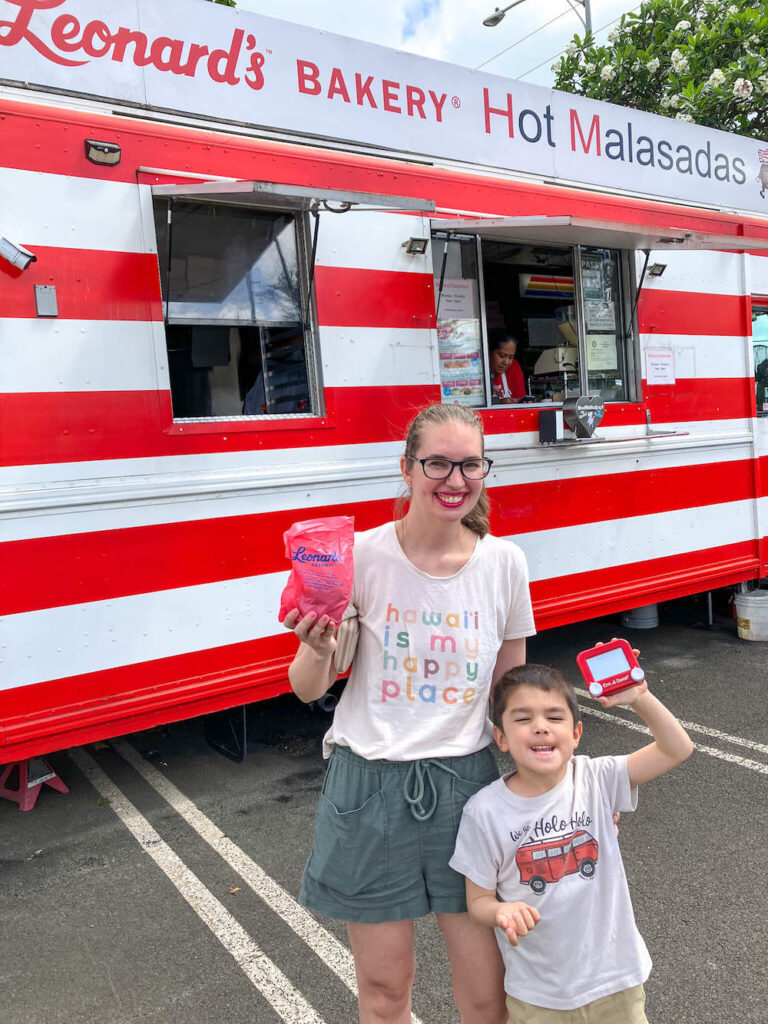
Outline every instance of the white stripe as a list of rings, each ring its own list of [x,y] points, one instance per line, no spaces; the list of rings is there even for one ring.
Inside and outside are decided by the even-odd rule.
[[[599,522],[515,535],[514,539],[527,555],[531,581],[551,579],[555,569],[558,576],[567,576],[706,549],[725,543],[732,544],[755,539],[754,502],[739,501],[709,506]]]
[[[416,215],[366,212],[361,210],[338,216],[321,213],[318,236],[317,265],[330,267],[431,274],[432,270],[428,252],[420,256],[407,254],[402,243],[411,237],[430,238],[429,219]]]
[[[696,723],[678,719],[683,728],[689,731],[694,731],[702,734],[734,745],[741,746],[768,755],[768,745],[744,738],[732,735],[716,729]],[[580,698],[592,702],[590,694],[584,688],[574,687],[575,691]]]
[[[121,492],[132,498],[169,496],[174,494],[203,495],[212,490],[242,489],[246,487],[300,485],[375,476],[388,471],[396,472],[403,445],[401,440],[350,444],[331,444],[282,450],[207,453],[196,455],[104,460],[0,467],[0,503],[4,494],[10,509],[15,490],[30,490],[41,504],[66,505],[83,501],[117,500]],[[510,482],[523,483],[546,479],[590,476],[663,466],[683,466],[751,458],[750,420],[730,420],[719,423],[653,423],[652,430],[686,430],[690,436],[645,438],[645,426],[617,427],[600,432],[610,443],[575,444],[569,447],[547,447],[539,443],[538,433],[488,433],[485,437],[485,449],[496,462],[487,486]],[[502,479],[497,473],[506,465],[514,470],[514,478]],[[631,439],[624,447],[622,437]],[[262,474],[276,474],[267,480]],[[297,431],[307,429],[297,424]]]
[[[331,387],[425,385],[439,384],[439,367],[434,332],[427,329],[402,329],[359,327],[320,327],[321,350],[323,354],[323,372],[325,385]]]
[[[646,276],[643,282],[643,292],[656,291],[660,292],[673,291],[737,296],[744,294],[740,255],[731,253],[705,250],[692,250],[675,252],[671,250],[650,252],[649,265],[662,262],[667,268],[661,277]],[[638,282],[645,257],[641,251],[636,254],[637,278]],[[672,301],[678,301],[677,295]]]
[[[140,846],[172,883],[184,899],[230,954],[251,982],[286,1024],[323,1024],[322,1019],[279,969],[264,953],[237,921],[172,850],[145,818],[106,775],[90,755],[81,748],[74,748],[69,752],[72,759],[94,788],[106,800]]]
[[[11,615],[0,620],[0,648],[6,647],[0,667],[0,690],[78,674],[98,671],[258,639],[281,632],[277,619],[280,595],[289,575],[287,571],[270,574]]]
[[[354,995],[358,995],[353,958],[349,950],[320,924],[285,890],[228,837],[164,775],[148,762],[127,741],[118,739],[110,742],[115,749],[236,873],[242,877],[256,895],[289,926],[340,979]]]
[[[733,754],[728,753],[707,745],[694,743],[695,750],[713,757],[768,776],[768,764],[758,762]],[[622,726],[636,732],[651,736],[653,735],[647,727],[591,707],[586,707],[580,704],[580,710],[590,716]]]
[[[292,896],[259,866],[165,776],[141,756],[137,750],[123,739],[111,740],[111,745],[146,781],[248,885],[257,896],[294,931],[357,998],[358,991],[352,953],[294,900]],[[421,1024],[420,1018],[412,1014],[413,1024]]]
[[[398,442],[311,450],[299,448],[286,463],[286,452],[249,452],[218,456],[223,468],[209,475],[195,474],[192,467],[185,473],[110,478],[105,466],[102,479],[83,482],[74,488],[54,479],[46,488],[24,494],[8,489],[0,501],[0,540],[20,540],[214,518],[323,507],[329,504],[349,505],[356,502],[393,499],[402,485],[397,461],[403,445]],[[550,452],[537,445],[528,451],[496,451],[491,436],[488,449],[495,463],[487,484],[492,493],[495,487],[585,478],[585,456],[590,477],[638,471],[637,452],[642,451],[642,470],[677,468],[705,464],[716,474],[718,465],[752,457],[748,443],[735,443],[727,447],[707,444],[683,449],[661,441],[622,450],[620,444],[586,450],[576,447]],[[152,460],[126,460],[109,464],[126,472]],[[186,464],[184,459],[153,460],[168,468]],[[257,464],[280,457],[280,468],[262,468]],[[308,466],[304,458],[318,454],[327,458]],[[237,460],[247,462],[239,471]],[[90,463],[91,471],[103,465]],[[343,453],[348,459],[335,462]]]
[[[59,319],[0,319],[0,364],[4,367],[0,387],[5,393],[37,393],[168,390],[164,329],[162,323],[126,321],[86,321]],[[162,363],[157,365],[156,351],[162,352]],[[157,379],[160,371],[165,376],[162,383]]]
[[[750,264],[750,271],[752,290],[755,295],[764,296],[768,296],[768,254],[761,256],[749,256]]]
[[[280,597],[288,571],[8,615],[0,625],[5,652],[0,671],[0,690],[228,645],[279,634],[281,627],[276,623]],[[735,502],[698,509],[695,515],[686,510],[530,533],[513,537],[527,555],[532,581],[550,579],[553,571],[566,576],[703,549],[724,542],[733,543],[754,537],[752,502]]]
[[[672,351],[674,372],[677,379],[739,379],[752,376],[753,364],[750,339],[743,336],[677,335],[654,334],[641,334],[641,343],[643,363],[643,379],[647,379],[646,360],[646,349],[664,349]]]
[[[33,249],[37,246],[75,248],[106,251],[127,252],[154,251],[154,232],[145,240],[146,224],[142,225],[139,190],[136,184],[6,168],[0,168],[0,194],[10,199],[3,206],[2,234]]]

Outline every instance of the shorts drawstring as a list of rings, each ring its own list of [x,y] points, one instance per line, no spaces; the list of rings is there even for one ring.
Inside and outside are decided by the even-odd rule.
[[[424,759],[411,762],[403,786],[403,796],[414,819],[421,822],[429,820],[432,816],[437,806],[437,791],[430,773],[432,767],[437,768],[458,778],[458,773],[438,760]],[[425,780],[430,790],[430,803],[428,807],[424,807],[425,787]]]

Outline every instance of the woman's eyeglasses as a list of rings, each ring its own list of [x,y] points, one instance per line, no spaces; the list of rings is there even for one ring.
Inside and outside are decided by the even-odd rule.
[[[427,478],[437,480],[447,479],[457,466],[463,477],[468,480],[477,480],[484,479],[488,474],[494,461],[486,458],[471,458],[459,461],[453,461],[441,458],[431,457],[429,458],[412,458],[412,461],[420,463]]]

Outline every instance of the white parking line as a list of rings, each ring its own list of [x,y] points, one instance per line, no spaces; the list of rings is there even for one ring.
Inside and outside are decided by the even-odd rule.
[[[730,744],[744,747],[768,755],[768,745],[744,738],[732,735],[713,728],[686,721],[680,719],[680,724],[688,731],[694,731],[712,738],[721,740]],[[575,689],[578,696],[588,700],[593,700],[586,690],[577,687]]]
[[[353,959],[350,951],[320,924],[285,890],[228,837],[169,780],[124,740],[112,740],[111,745],[155,790],[244,880],[256,895],[266,903],[313,951],[356,997],[358,993]],[[413,1024],[423,1024],[414,1013]]]
[[[718,759],[723,760],[762,774],[768,775],[768,764],[761,763],[702,744],[694,743],[695,750]],[[591,707],[587,707],[580,703],[581,712],[596,718],[610,722],[647,735],[652,735],[649,729],[645,726],[616,715]]]
[[[232,956],[249,979],[286,1024],[324,1024],[322,1019],[226,909],[186,866],[83,748],[69,750],[70,757],[101,796],[109,801],[112,808],[142,848],[165,874],[192,908]]]

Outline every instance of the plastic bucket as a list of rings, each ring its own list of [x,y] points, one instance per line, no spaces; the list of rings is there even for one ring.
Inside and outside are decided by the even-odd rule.
[[[622,614],[621,619],[622,623],[625,627],[637,629],[649,629],[658,627],[659,623],[658,608],[656,604],[636,608]]]
[[[735,602],[738,636],[743,639],[754,641],[768,641],[768,590],[756,590],[749,592],[735,594]]]

